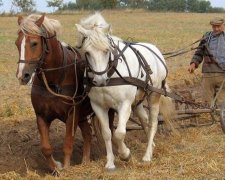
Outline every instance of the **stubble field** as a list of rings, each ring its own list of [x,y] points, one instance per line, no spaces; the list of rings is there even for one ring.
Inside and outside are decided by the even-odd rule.
[[[146,145],[146,138],[143,131],[133,131],[127,133],[127,145],[131,149],[132,157],[129,162],[121,162],[117,156],[115,163],[118,169],[113,172],[109,172],[105,171],[104,166],[106,159],[105,154],[100,151],[94,141],[91,155],[92,159],[91,164],[80,165],[82,151],[81,146],[82,142],[78,131],[72,159],[72,164],[71,168],[61,171],[60,179],[224,179],[225,175],[225,137],[218,122],[210,126],[187,128],[183,129],[179,128],[179,135],[171,134],[165,131],[157,134],[155,140],[156,148],[155,146],[152,162],[148,163],[142,163],[141,159],[145,151]],[[17,36],[17,17],[0,17],[0,131],[0,179],[54,179],[49,173],[44,157],[41,154],[39,147],[39,137],[34,114],[30,100],[30,86],[20,86],[15,76],[17,66],[18,52],[14,43]],[[112,26],[113,34],[125,40],[149,42],[156,45],[163,52],[169,52],[183,47],[195,41],[201,37],[203,33],[210,30],[209,20],[217,14],[166,13],[151,13],[140,10],[128,10],[124,11],[102,11],[103,15]],[[169,59],[167,61],[169,72],[168,82],[174,91],[196,87],[191,93],[195,94],[200,90],[197,86],[201,81],[200,77],[201,73],[200,69],[196,71],[195,75],[191,75],[186,71],[193,52],[184,55]],[[60,39],[74,46],[76,39],[75,23],[79,23],[80,19],[91,14],[93,12],[76,12],[72,14],[48,15],[48,17],[56,19],[60,21],[63,27],[63,32]],[[57,160],[62,160],[63,155],[62,146],[64,134],[64,125],[58,121],[55,121],[51,129],[51,141],[54,148]],[[202,120],[209,121],[209,116],[202,116]],[[225,13],[221,15],[225,17]]]

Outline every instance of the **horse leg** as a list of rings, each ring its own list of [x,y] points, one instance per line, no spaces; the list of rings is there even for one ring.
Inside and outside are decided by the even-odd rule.
[[[90,161],[90,151],[91,147],[92,131],[90,125],[87,120],[83,120],[85,121],[79,122],[79,126],[81,130],[84,141],[83,148],[83,154],[82,163],[89,163]]]
[[[109,127],[109,123],[108,110],[106,109],[104,109],[92,102],[91,103],[92,107],[95,113],[98,118],[101,125],[101,129],[103,138],[105,142],[107,155],[107,162],[105,166],[105,168],[109,170],[113,170],[115,169],[114,160],[115,159],[112,148],[112,140],[111,142],[112,135],[111,131]]]
[[[66,132],[64,142],[63,148],[64,156],[64,168],[68,168],[70,165],[71,155],[72,157],[73,146],[74,136],[77,128],[78,122],[78,116],[76,112],[74,120],[73,118],[73,111],[67,119],[66,122]],[[74,135],[73,132],[73,127],[74,129]],[[74,122],[74,127],[73,125]]]
[[[120,109],[118,111],[118,119],[119,117],[118,125],[115,131],[114,136],[118,146],[118,152],[121,160],[123,160],[128,161],[130,157],[130,152],[129,148],[127,148],[124,142],[126,131],[126,125],[131,113],[131,105],[128,101],[127,103],[124,103]]]
[[[150,116],[149,125],[151,122],[151,127],[149,128],[148,135],[148,143],[145,155],[144,156],[142,159],[144,161],[151,161],[152,156],[153,152],[153,147],[154,143],[153,140],[157,130],[158,120],[159,109],[159,105],[160,95],[155,93],[151,93],[153,94],[149,97],[147,97],[148,103],[151,104],[150,111]]]
[[[109,109],[108,113],[109,121],[109,126],[111,130],[113,136],[114,125],[113,123],[114,121],[114,115],[115,111],[113,109]]]
[[[40,135],[40,142],[41,150],[48,163],[49,168],[53,171],[58,168],[60,169],[62,168],[62,164],[59,162],[55,161],[52,154],[53,154],[53,150],[50,144],[49,139],[49,128],[51,123],[47,123],[42,117],[38,116],[37,117],[37,124]]]
[[[148,127],[146,127],[146,123],[148,122],[148,114],[147,114],[145,109],[144,108],[142,103],[140,104],[136,107],[134,112],[135,114],[139,119],[141,123],[142,127],[143,127],[146,134],[147,136],[148,134]]]

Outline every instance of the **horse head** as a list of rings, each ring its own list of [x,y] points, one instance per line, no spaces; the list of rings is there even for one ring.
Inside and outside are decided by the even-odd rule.
[[[54,25],[50,19],[46,18],[44,13],[42,16],[39,15],[32,14],[25,18],[21,16],[18,17],[18,23],[19,27],[17,40],[15,42],[19,52],[19,58],[17,71],[16,76],[21,84],[24,85],[31,81],[37,69],[41,67],[44,63],[45,58],[48,53],[49,49],[47,40],[51,38],[50,36],[55,37],[56,32],[54,29]],[[57,25],[57,21],[55,19],[56,23]]]
[[[76,25],[78,32],[78,39],[77,46],[78,48],[79,46],[82,57],[86,60],[86,63],[88,71],[88,77],[93,79],[92,83],[98,86],[106,85],[109,78],[107,74],[110,68],[110,64],[111,58],[110,60],[112,48],[109,40],[109,36],[111,28],[110,25],[105,22],[102,16],[98,13],[96,13],[96,14],[92,16],[81,22],[81,24],[76,24]]]

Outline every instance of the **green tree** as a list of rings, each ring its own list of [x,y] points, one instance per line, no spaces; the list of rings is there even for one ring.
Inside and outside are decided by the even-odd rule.
[[[4,5],[3,4],[2,0],[0,0],[0,6]]]
[[[65,3],[61,6],[63,7],[59,7],[59,10],[73,10],[78,9],[78,7],[77,3],[73,2],[67,2],[69,3]]]
[[[185,11],[186,5],[186,0],[170,0],[169,4],[167,1],[167,3],[168,11],[183,12]]]
[[[212,7],[211,8],[211,3],[209,1],[203,0],[187,0],[187,10],[191,12],[208,12],[210,11]]]
[[[198,0],[187,0],[187,11],[192,12],[197,12],[199,8],[199,4]]]
[[[118,0],[76,0],[77,8],[84,9],[104,9],[102,8],[107,9],[113,9],[117,7]]]
[[[77,0],[76,3],[77,3],[77,7],[80,9],[101,9],[102,7],[101,0]]]
[[[53,11],[55,11],[55,8],[59,8],[62,7],[63,3],[63,0],[48,0],[46,1],[47,3],[48,8],[49,7],[53,7]]]
[[[12,0],[12,5],[20,9],[21,12],[30,12],[34,10],[35,8],[35,4],[34,0]]]
[[[191,12],[208,12],[211,8],[211,4],[209,1],[203,0],[149,0],[148,7],[148,9],[158,11],[167,11],[184,12],[186,11]]]
[[[149,7],[150,10],[161,11],[167,11],[168,10],[167,7],[168,2],[167,4],[166,0],[151,0],[149,3],[148,9]]]
[[[200,1],[199,3],[199,7],[198,12],[208,12],[211,8],[211,3],[208,1]]]
[[[118,1],[116,0],[100,0],[100,2],[103,8],[108,9],[112,9],[116,8]]]
[[[146,0],[127,0],[127,3],[128,7],[135,8],[144,8],[145,6],[145,4]]]
[[[212,6],[209,10],[209,12],[214,13],[225,13],[225,9],[224,8],[216,7],[212,8]]]

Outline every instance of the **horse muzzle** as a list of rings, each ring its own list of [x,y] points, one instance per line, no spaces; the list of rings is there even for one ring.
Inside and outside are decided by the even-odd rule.
[[[106,86],[108,84],[109,80],[109,78],[105,75],[95,75],[92,82],[95,86],[101,86],[99,87],[103,86]]]
[[[33,76],[29,73],[23,73],[25,74],[21,74],[23,75],[19,77],[17,74],[17,78],[19,81],[20,85],[27,85],[30,81],[32,77]]]

